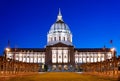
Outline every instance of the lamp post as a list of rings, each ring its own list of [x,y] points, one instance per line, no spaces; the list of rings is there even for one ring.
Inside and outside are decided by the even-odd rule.
[[[14,49],[13,58],[13,71],[14,75],[16,72],[16,62],[15,58],[16,54],[16,48]]]
[[[115,48],[111,48],[111,51],[113,55],[113,58],[115,58]]]
[[[5,51],[6,49],[5,55],[5,59],[7,59],[7,55],[10,50],[10,48],[6,48]]]
[[[8,63],[7,65],[8,61],[7,63],[8,59],[7,61],[7,55],[10,50],[10,48],[6,48],[5,51],[5,55],[4,66],[4,70],[6,74],[8,69]]]
[[[115,58],[116,60],[115,55],[115,48],[111,48],[111,51],[113,55],[112,61],[113,63],[113,76],[115,73]]]

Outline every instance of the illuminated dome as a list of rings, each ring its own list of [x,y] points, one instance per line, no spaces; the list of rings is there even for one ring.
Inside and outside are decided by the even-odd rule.
[[[49,33],[71,33],[67,24],[66,24],[62,21],[60,20],[58,21],[52,25],[50,30]]]
[[[67,24],[65,24],[62,18],[61,12],[59,9],[59,13],[57,17],[57,20],[51,27],[48,34],[48,44],[46,45],[53,45],[59,42],[61,42],[67,45],[72,45],[72,34]]]

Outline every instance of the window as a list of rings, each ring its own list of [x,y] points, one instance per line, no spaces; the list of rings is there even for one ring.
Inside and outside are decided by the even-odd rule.
[[[56,41],[56,37],[54,37],[55,42]]]
[[[51,40],[52,42],[52,38],[51,36]]]
[[[59,35],[59,41],[61,41],[61,37]]]
[[[63,39],[65,42],[65,37]]]

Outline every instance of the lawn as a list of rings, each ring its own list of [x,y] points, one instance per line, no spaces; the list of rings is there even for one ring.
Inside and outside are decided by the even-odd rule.
[[[110,78],[102,77],[94,76],[83,74],[71,72],[46,72],[48,73],[43,73],[27,76],[22,76],[11,78],[7,81],[117,81],[119,80],[115,80]]]

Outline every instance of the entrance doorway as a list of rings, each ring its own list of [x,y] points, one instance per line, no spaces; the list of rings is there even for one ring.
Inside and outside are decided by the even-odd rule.
[[[58,70],[62,70],[62,65],[58,65]]]
[[[68,66],[66,65],[64,65],[64,70],[68,70]]]
[[[55,71],[56,69],[56,65],[53,65],[52,67],[52,71]]]

